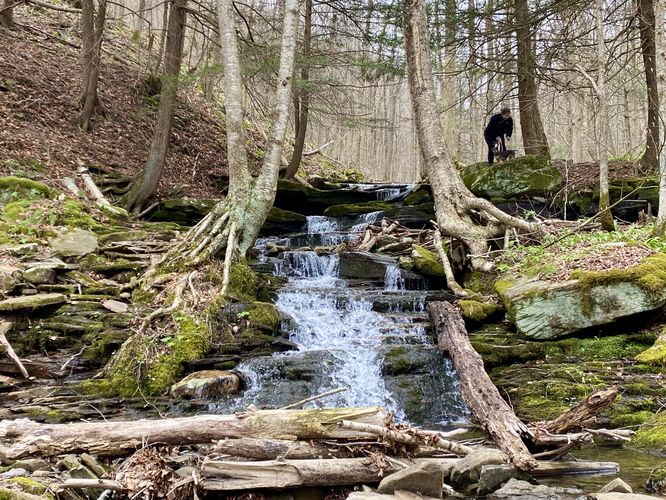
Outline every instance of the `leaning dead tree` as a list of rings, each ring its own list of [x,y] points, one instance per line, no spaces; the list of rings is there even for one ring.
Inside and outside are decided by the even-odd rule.
[[[442,235],[461,241],[469,252],[472,267],[482,270],[490,270],[492,264],[484,257],[488,249],[488,239],[502,235],[507,228],[515,228],[522,231],[536,233],[539,229],[537,225],[511,216],[498,209],[487,200],[474,196],[464,184],[456,168],[449,158],[442,140],[444,134],[437,110],[434,94],[425,0],[407,0],[404,5],[404,23],[405,49],[412,106],[419,145],[435,199],[435,211],[439,231]],[[449,288],[460,295],[464,293],[455,280],[447,258],[442,258]]]

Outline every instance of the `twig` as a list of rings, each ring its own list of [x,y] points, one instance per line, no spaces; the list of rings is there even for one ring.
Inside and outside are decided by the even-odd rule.
[[[148,213],[158,206],[159,206],[159,202],[155,202],[142,211],[138,214],[132,216],[132,219],[138,219],[142,217],[146,214]]]
[[[77,14],[81,13],[81,9],[74,8],[55,5],[37,0],[24,0],[28,3],[41,7],[53,10],[65,12],[70,13],[77,13]]]
[[[112,480],[100,479],[68,479],[59,487],[63,488],[80,489],[87,488],[120,491],[125,489],[120,482]]]
[[[283,410],[297,408],[301,407],[304,404],[332,395],[347,391],[350,388],[346,387],[341,387],[336,389],[308,398],[302,400],[280,408],[278,409]]]

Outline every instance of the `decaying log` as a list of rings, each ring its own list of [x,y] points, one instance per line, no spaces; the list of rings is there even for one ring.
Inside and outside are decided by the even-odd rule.
[[[80,166],[78,169],[79,174],[80,174],[86,189],[90,195],[97,203],[107,206],[111,206],[111,203],[107,199],[102,192],[95,183],[90,174],[88,170],[85,166]]]
[[[70,177],[63,177],[62,182],[63,186],[75,197],[80,198],[82,194],[77,185],[74,179]]]
[[[614,462],[585,462],[587,461],[573,462],[538,461],[538,467],[529,474],[535,477],[543,477],[567,475],[588,474],[617,474],[620,470],[619,464]]]
[[[402,458],[395,460],[384,460],[369,457],[365,458],[263,461],[259,462],[241,462],[208,460],[204,461],[201,471],[203,489],[208,490],[225,491],[267,488],[274,489],[303,486],[340,486],[379,482],[385,476],[403,469],[401,462],[409,464],[426,461],[435,463],[444,468],[458,460],[454,458],[434,459],[417,459],[412,461]]]
[[[609,387],[596,391],[591,394],[584,400],[555,419],[550,421],[531,424],[531,426],[553,434],[560,434],[572,431],[579,431],[585,428],[589,423],[595,419],[597,415],[611,404],[617,396],[618,392],[617,387]]]
[[[536,461],[529,452],[523,440],[531,441],[533,436],[530,430],[514,413],[503,399],[485,371],[482,358],[474,349],[469,341],[462,316],[454,306],[445,302],[431,302],[427,308],[432,320],[438,339],[438,349],[449,354],[460,380],[462,395],[467,405],[500,449],[506,453],[510,461],[521,470],[530,470],[536,467]]]
[[[346,429],[364,432],[382,437],[390,441],[409,444],[422,444],[426,443],[430,445],[453,453],[460,456],[465,456],[472,452],[474,448],[463,445],[454,441],[446,440],[439,436],[431,434],[427,435],[419,435],[418,430],[414,429],[409,433],[394,429],[390,429],[384,426],[380,426],[343,420],[340,422],[340,426]]]
[[[67,479],[58,487],[65,489],[67,488],[72,489],[98,489],[119,491],[125,489],[120,482],[112,480],[98,479]]]
[[[7,339],[5,335],[10,330],[12,326],[11,322],[4,321],[0,321],[0,351],[4,351],[13,363],[18,369],[20,371],[24,378],[29,379],[30,376],[27,370]]]
[[[295,441],[271,439],[240,438],[219,440],[213,448],[213,453],[257,460],[274,460],[279,458],[300,459],[335,458],[350,457],[350,452],[341,447],[327,446],[318,442]]]
[[[91,452],[101,455],[120,455],[153,443],[177,445],[208,443],[222,439],[247,437],[275,439],[320,439],[324,438],[363,439],[365,434],[344,429],[336,425],[342,420],[352,420],[379,425],[387,415],[379,408],[336,408],[332,409],[287,410],[257,410],[231,415],[209,415],[155,420],[88,422],[63,424],[42,424],[26,419],[0,421],[0,456],[13,460],[32,455],[52,456],[63,453]]]

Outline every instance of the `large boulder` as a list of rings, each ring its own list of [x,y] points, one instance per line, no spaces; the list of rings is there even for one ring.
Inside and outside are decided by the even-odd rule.
[[[495,288],[518,331],[527,337],[541,340],[559,338],[592,327],[611,323],[621,318],[660,309],[666,304],[666,254],[655,254],[644,259],[639,265],[623,270],[579,272],[575,279],[559,282],[505,278],[495,283]]]
[[[557,190],[562,185],[562,177],[559,171],[552,165],[548,159],[542,157],[527,155],[514,160],[490,165],[484,162],[468,165],[461,170],[461,175],[464,183],[475,195],[493,199],[512,199],[535,196],[544,197]]]
[[[178,398],[208,398],[215,399],[232,395],[237,394],[241,387],[241,380],[238,374],[229,371],[211,370],[206,370],[190,374],[180,381],[172,386],[170,391],[172,396]]]
[[[414,465],[383,478],[377,489],[378,493],[389,494],[397,490],[405,490],[419,493],[437,498],[442,498],[443,472],[439,465],[433,462],[427,462]]]
[[[497,465],[506,463],[506,455],[499,450],[485,448],[481,448],[472,452],[456,463],[450,473],[450,480],[452,485],[456,488],[462,488],[467,487],[479,480],[481,472],[483,466],[491,464]]]
[[[57,254],[64,257],[75,256],[82,256],[96,251],[98,246],[98,240],[94,233],[88,230],[75,228],[59,232],[55,237],[50,240],[51,247]]]
[[[366,279],[383,280],[386,274],[387,267],[392,266],[396,266],[396,262],[395,258],[383,255],[366,252],[341,252],[339,255],[339,263],[338,276],[345,278],[351,278]]]
[[[306,221],[306,217],[298,213],[287,210],[284,210],[276,207],[272,207],[262,227],[261,233],[267,235],[276,235],[285,233],[298,232],[301,230]]]

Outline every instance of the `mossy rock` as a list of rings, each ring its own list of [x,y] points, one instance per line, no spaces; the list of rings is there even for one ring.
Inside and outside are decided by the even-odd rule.
[[[0,486],[0,500],[51,500],[55,498],[50,494],[35,495],[12,489],[7,488]]]
[[[232,299],[238,301],[251,301],[256,298],[259,282],[257,275],[249,266],[245,261],[240,261],[232,264],[229,275],[229,285],[227,295]]]
[[[274,205],[279,208],[296,212],[307,215],[321,214],[330,206],[342,204],[361,204],[369,202],[376,202],[376,193],[371,191],[344,189],[319,189],[313,188],[291,181],[280,179],[278,182],[278,188]]]
[[[3,205],[13,200],[31,200],[43,198],[48,198],[53,196],[54,192],[51,188],[40,182],[25,178],[12,176],[0,177],[0,205]]]
[[[156,221],[166,221],[173,222],[187,226],[195,225],[199,221],[208,214],[219,200],[213,199],[201,199],[184,197],[165,200],[160,204],[157,210],[150,215],[151,220]]]
[[[353,216],[380,211],[388,211],[393,208],[391,204],[377,201],[372,202],[352,204],[342,204],[330,206],[324,210],[324,215],[331,217],[344,217]]]
[[[509,200],[519,198],[537,196],[546,197],[562,185],[562,176],[546,157],[527,155],[513,160],[489,165],[483,162],[466,166],[460,171],[464,183],[475,195],[493,199]]]
[[[495,304],[485,303],[474,300],[459,300],[458,303],[461,308],[463,317],[476,322],[482,322],[494,314],[498,311],[498,306]]]
[[[426,276],[443,277],[445,276],[444,268],[437,255],[421,246],[417,245],[412,246],[411,258],[414,263],[414,270]]]
[[[41,495],[45,493],[47,488],[46,484],[38,480],[32,478],[24,477],[14,477],[9,480],[9,482],[18,485],[24,493],[35,495]]]
[[[432,202],[433,198],[431,188],[429,184],[421,184],[414,190],[408,195],[404,199],[404,204],[412,206],[413,205],[419,205],[428,202]]]
[[[550,339],[565,336],[592,327],[607,324],[632,315],[658,310],[666,304],[666,254],[654,254],[644,259],[639,265],[624,270],[588,271],[574,273],[574,280],[554,283],[534,280],[516,279],[503,279],[496,282],[495,288],[509,315],[521,334],[529,338]]]
[[[636,360],[640,363],[659,366],[663,367],[666,363],[666,329],[664,329],[661,335],[650,348],[636,355]]]
[[[639,428],[637,432],[633,437],[630,443],[631,447],[643,450],[652,453],[662,455],[666,454],[666,414],[660,413],[644,422]]]

